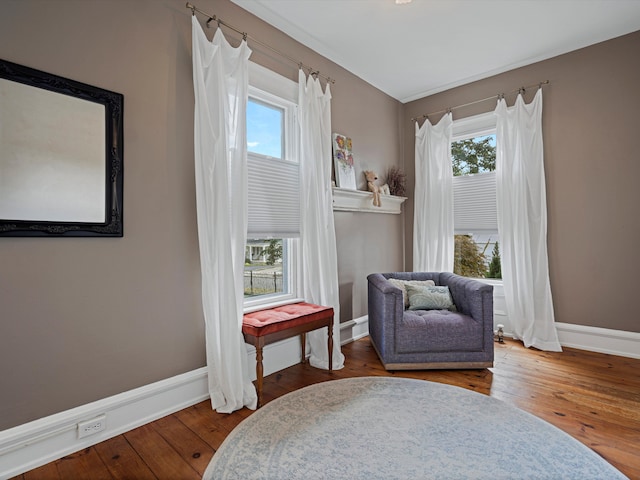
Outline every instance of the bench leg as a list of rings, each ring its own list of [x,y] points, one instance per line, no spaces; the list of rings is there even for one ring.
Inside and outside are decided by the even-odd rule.
[[[328,363],[329,371],[331,372],[332,371],[332,367],[333,339],[333,319],[329,322],[328,331]]]
[[[332,366],[333,336],[333,318],[328,327],[328,365],[329,371],[332,371]],[[306,363],[306,333],[301,333],[301,350],[302,356],[301,363]]]
[[[302,355],[301,362],[302,364],[306,363],[306,334],[307,333],[303,332],[300,337],[301,337],[301,357]]]
[[[262,406],[263,375],[263,347],[262,343],[259,339],[256,345],[256,370],[257,384],[258,408]]]

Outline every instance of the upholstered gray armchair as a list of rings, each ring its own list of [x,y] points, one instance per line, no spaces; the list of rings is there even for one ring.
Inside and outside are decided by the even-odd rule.
[[[395,273],[372,274],[368,276],[368,316],[370,339],[386,370],[423,369],[485,368],[493,366],[494,355],[493,322],[493,286],[448,272],[399,272]],[[454,306],[435,303],[435,307],[421,303],[429,302],[428,296],[432,290],[438,295],[447,293],[447,288]],[[423,284],[430,279],[436,287],[431,289]]]

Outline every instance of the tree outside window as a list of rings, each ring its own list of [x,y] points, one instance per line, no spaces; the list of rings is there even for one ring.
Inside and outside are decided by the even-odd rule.
[[[457,176],[481,173],[494,171],[496,167],[496,158],[495,135],[485,135],[487,136],[478,137],[452,142],[451,147],[453,171],[453,175]]]

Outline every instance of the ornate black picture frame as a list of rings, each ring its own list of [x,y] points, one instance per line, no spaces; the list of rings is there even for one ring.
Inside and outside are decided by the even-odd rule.
[[[0,89],[0,94],[19,90],[28,96],[32,93],[40,98],[51,99],[53,105],[50,109],[55,113],[57,100],[62,100],[61,104],[70,101],[65,97],[49,96],[38,90],[25,89],[17,84],[36,89],[40,89],[92,103],[69,102],[82,108],[87,107],[100,127],[96,131],[95,154],[93,170],[98,170],[97,182],[99,187],[91,195],[79,196],[81,200],[77,201],[72,197],[67,201],[81,205],[84,198],[98,198],[99,202],[91,206],[97,214],[87,218],[74,217],[75,213],[70,213],[67,219],[64,215],[52,214],[52,218],[37,213],[23,216],[30,218],[21,218],[21,208],[15,209],[15,215],[11,210],[12,202],[19,203],[12,197],[20,197],[21,190],[30,188],[30,178],[41,178],[49,168],[56,172],[56,164],[47,165],[46,151],[40,146],[38,152],[31,155],[28,144],[19,146],[21,152],[27,150],[26,154],[17,154],[10,158],[10,154],[0,155],[0,189],[4,167],[5,173],[21,168],[25,170],[13,175],[5,175],[4,190],[18,193],[4,202],[0,191],[0,236],[100,236],[123,237],[123,96],[124,95],[0,59],[0,81],[17,82],[4,84],[5,90]],[[66,185],[71,187],[62,187],[65,196],[72,195],[74,190],[87,191],[87,185],[78,184],[77,178],[84,178],[73,174]],[[66,162],[64,168],[53,175],[62,176],[76,165],[82,170],[82,153],[71,162]],[[0,114],[0,122],[9,125],[17,116],[10,113],[11,109],[4,109]],[[34,209],[38,211],[38,202],[43,202],[43,210],[47,210],[46,194],[41,191],[35,194]],[[91,149],[92,137],[83,136],[83,128],[79,139]],[[20,125],[13,126],[15,132],[26,130],[23,118]],[[104,176],[102,176],[100,160],[104,149]],[[24,161],[34,156],[39,157],[37,162]],[[39,105],[41,100],[24,104]],[[0,135],[0,151],[4,147]],[[104,125],[104,139],[100,136]],[[65,127],[56,124],[56,129]],[[104,109],[104,120],[100,118]],[[15,177],[21,181],[12,181]],[[104,191],[104,203],[101,199]],[[22,104],[17,102],[17,109]],[[75,131],[69,137],[75,136]]]

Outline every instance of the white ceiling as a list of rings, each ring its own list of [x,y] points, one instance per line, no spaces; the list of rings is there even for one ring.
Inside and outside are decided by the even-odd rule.
[[[414,0],[410,4],[396,5],[394,0],[232,0],[233,2],[403,103],[509,70],[635,31],[640,30],[640,0]],[[332,72],[320,72],[330,76]]]

